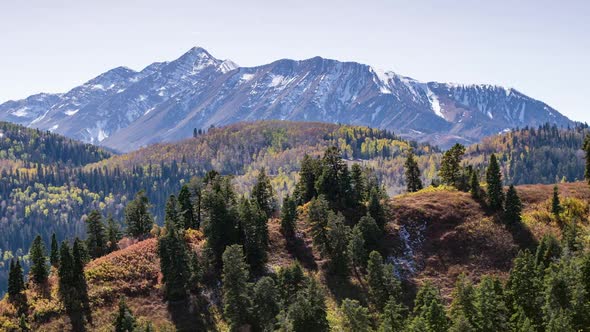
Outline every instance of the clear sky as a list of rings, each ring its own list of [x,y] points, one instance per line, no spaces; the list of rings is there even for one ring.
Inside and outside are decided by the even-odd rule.
[[[421,80],[463,83],[487,83],[513,87],[530,96],[544,101],[572,119],[590,122],[590,8],[590,1],[504,0],[485,1],[463,0],[297,0],[234,0],[100,0],[1,0],[0,5],[0,102],[24,97],[37,92],[63,92],[111,68],[122,65],[138,70],[152,62],[174,59],[193,46],[202,46],[219,59],[230,59],[242,66],[254,66],[282,58],[302,59],[316,56],[361,62]]]

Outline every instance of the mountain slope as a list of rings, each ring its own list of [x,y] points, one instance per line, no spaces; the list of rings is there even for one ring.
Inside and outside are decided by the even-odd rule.
[[[384,72],[367,65],[351,62],[343,62],[317,57],[300,61],[285,59],[257,67],[238,67],[234,62],[218,60],[202,48],[194,48],[172,62],[155,63],[138,72],[122,67],[114,69],[64,94],[36,95],[20,101],[11,101],[0,105],[0,119],[49,130],[87,142],[104,145],[121,151],[129,151],[155,142],[170,141],[190,137],[194,128],[205,128],[238,122],[266,119],[344,123],[393,130],[405,137],[435,142],[444,146],[457,141],[469,143],[509,128],[540,125],[548,122],[563,126],[572,125],[572,121],[547,105],[512,89],[486,85],[459,85],[430,82],[424,83],[390,72]]]

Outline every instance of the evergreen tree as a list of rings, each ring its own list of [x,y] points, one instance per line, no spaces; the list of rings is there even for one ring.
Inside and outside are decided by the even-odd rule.
[[[457,143],[450,149],[444,153],[442,158],[439,172],[439,176],[443,184],[451,186],[458,187],[461,175],[461,163],[463,156],[465,153],[465,147],[462,145]]]
[[[307,332],[311,331],[318,332],[329,331],[329,324],[327,318],[327,310],[325,302],[325,296],[318,283],[314,278],[310,278],[306,287],[298,292],[297,296],[293,304],[289,307],[288,317],[291,324],[292,331],[297,332]]]
[[[65,308],[66,312],[70,318],[73,330],[80,331],[84,331],[84,315],[88,321],[91,319],[89,308],[86,280],[83,271],[84,263],[80,240],[76,239],[72,251],[66,241],[62,242],[60,249],[60,259],[58,271],[59,283],[59,295]]]
[[[351,188],[351,199],[354,203],[355,209],[359,209],[366,195],[367,189],[366,180],[362,168],[359,164],[356,163],[352,165],[350,174]]]
[[[188,282],[188,287],[190,291],[197,291],[199,288],[199,284],[203,278],[203,270],[201,262],[199,256],[196,252],[191,252],[190,257],[190,278]]]
[[[297,207],[295,199],[290,197],[288,193],[283,202],[283,205],[281,211],[281,232],[285,237],[286,239],[291,240],[295,239],[297,216]]]
[[[488,203],[491,208],[496,210],[500,210],[502,208],[504,200],[504,196],[502,184],[502,178],[500,168],[496,156],[492,153],[490,160],[486,173],[487,191]]]
[[[543,271],[548,267],[550,263],[556,260],[561,254],[562,250],[558,240],[551,234],[547,234],[542,237],[541,241],[537,247],[535,258],[535,266],[542,271]]]
[[[99,257],[103,255],[107,252],[107,241],[104,227],[101,214],[98,210],[94,210],[89,213],[86,219],[87,233],[86,246],[88,250],[90,257],[95,258]]]
[[[448,329],[448,322],[440,294],[432,284],[427,283],[421,287],[417,293],[414,305],[414,316],[415,318],[411,325],[415,325],[409,330],[418,331],[422,331],[422,325],[425,326],[424,331],[435,332],[446,332]]]
[[[542,318],[539,310],[542,306],[541,298],[542,290],[542,282],[535,264],[535,259],[529,250],[525,250],[520,252],[513,262],[513,266],[506,284],[506,294],[507,304],[512,312],[521,313],[511,320],[518,320],[512,323],[519,325],[524,324],[523,318],[530,320],[526,325],[540,326],[542,322]]]
[[[450,308],[450,315],[453,322],[458,322],[464,319],[468,321],[469,325],[473,326],[477,314],[474,302],[475,302],[475,290],[472,283],[467,278],[465,274],[461,274],[457,279],[452,295],[452,300]],[[465,325],[462,323],[457,323],[457,325]]]
[[[487,332],[506,331],[508,327],[507,309],[501,292],[498,292],[497,281],[488,276],[484,276],[477,288],[475,294],[475,302],[474,302],[476,310],[475,325],[478,331]]]
[[[381,314],[380,319],[381,322],[379,328],[378,332],[401,332],[405,331],[405,317],[407,309],[401,304],[393,297],[390,297],[385,306]]]
[[[266,215],[267,218],[270,218],[273,214],[276,208],[276,202],[274,196],[274,192],[271,184],[270,179],[266,174],[265,168],[261,168],[258,175],[257,180],[253,187],[251,195],[254,200]]]
[[[127,226],[127,231],[130,236],[139,238],[143,238],[148,236],[153,225],[153,217],[149,211],[150,205],[147,197],[144,191],[139,191],[133,200],[125,207],[125,219]]]
[[[362,234],[365,244],[367,253],[377,250],[379,247],[379,243],[382,236],[382,231],[379,227],[375,221],[370,215],[366,215],[361,218],[355,227],[359,228]],[[365,266],[366,262],[362,264]]]
[[[18,299],[21,294],[25,289],[25,286],[23,274],[23,270],[19,261],[20,260],[13,261],[15,260],[11,260],[10,265],[8,284],[8,290],[7,288],[8,295],[10,300],[14,302],[14,300]]]
[[[31,330],[30,326],[28,322],[25,314],[23,314],[20,316],[19,323],[19,332],[30,332]]]
[[[505,208],[504,215],[505,221],[508,225],[513,226],[518,224],[521,222],[521,218],[522,204],[515,188],[512,184],[508,190],[506,195]]]
[[[310,155],[305,154],[302,159],[299,174],[300,179],[296,186],[295,193],[295,198],[297,203],[301,205],[310,201],[317,196],[317,192],[315,186],[318,174],[319,165],[318,161],[309,156]]]
[[[240,223],[242,242],[247,261],[251,268],[256,269],[261,269],[267,260],[268,234],[267,217],[265,212],[259,207],[257,202],[242,198],[239,208]]]
[[[185,184],[182,187],[178,195],[178,201],[180,218],[184,228],[186,229],[191,228],[195,229],[198,228],[197,221],[195,215],[190,191],[189,186]]]
[[[348,275],[349,268],[348,264],[349,260],[349,256],[348,249],[350,228],[344,224],[344,218],[341,213],[336,214],[332,213],[329,213],[328,222],[328,244],[329,250],[328,254],[330,259],[330,269],[336,274],[340,276]]]
[[[350,177],[347,166],[342,159],[340,152],[337,147],[331,147],[326,150],[321,162],[321,166],[319,175],[316,181],[316,190],[319,195],[323,195],[328,202],[331,208],[336,211],[342,211],[346,209],[349,203],[352,203],[350,198],[351,186]]]
[[[556,184],[553,189],[552,205],[552,209],[551,211],[556,218],[559,218],[560,212],[561,214],[562,209],[559,196],[558,186]]]
[[[470,189],[469,190],[472,196],[476,200],[481,198],[481,189],[478,175],[477,171],[474,170],[471,174],[469,187]]]
[[[368,309],[364,307],[356,300],[352,300],[347,298],[343,300],[340,308],[343,315],[343,324],[346,331],[365,332],[369,332],[374,330],[371,327],[371,322],[369,314]]]
[[[59,247],[55,233],[53,233],[51,237],[51,243],[50,258],[50,262],[53,267],[57,267],[59,263]]]
[[[327,202],[323,196],[319,196],[319,197],[312,199],[308,206],[308,221],[311,227],[311,234],[314,246],[316,246],[321,254],[325,256],[329,255],[329,238],[328,219],[331,211]]]
[[[121,231],[118,224],[116,223],[111,214],[109,214],[106,221],[106,231],[107,251],[112,252],[118,249],[118,243],[121,239]]]
[[[452,324],[449,329],[448,331],[451,332],[476,332],[476,330],[466,317],[465,317],[461,315],[454,318],[453,319]],[[532,332],[534,331],[529,331]]]
[[[39,234],[34,240],[31,247],[29,252],[29,256],[31,264],[30,272],[32,281],[37,284],[44,284],[47,280],[49,272],[48,270],[46,253],[44,244]]]
[[[135,318],[126,303],[124,297],[120,297],[118,308],[118,313],[115,319],[114,324],[115,332],[134,332],[137,326]]]
[[[235,194],[228,178],[217,176],[212,179],[203,193],[203,209],[204,215],[203,232],[207,240],[207,245],[212,251],[214,261],[219,268],[222,256],[226,246],[238,243],[242,232],[238,227],[237,222],[239,218],[238,212],[235,206]]]
[[[384,308],[387,302],[392,297],[398,300],[399,296],[399,282],[393,278],[393,267],[388,264],[383,264],[383,258],[378,252],[374,251],[369,254],[369,260],[367,268],[367,279],[369,298],[372,304],[380,311]]]
[[[232,331],[239,330],[248,323],[248,318],[250,314],[250,299],[248,295],[248,288],[249,268],[245,261],[242,247],[238,245],[232,245],[227,247],[223,255],[223,275],[222,279],[223,307],[226,320],[229,324]]]
[[[351,233],[350,240],[348,246],[348,250],[350,257],[352,265],[356,275],[358,276],[358,270],[364,268],[367,261],[368,254],[367,253],[366,246],[363,234],[361,228],[357,224],[353,229]]]
[[[190,277],[190,265],[187,245],[182,235],[178,229],[178,213],[176,209],[176,200],[172,194],[168,201],[166,212],[165,234],[158,239],[158,254],[160,258],[160,266],[163,277],[163,282],[166,286],[165,291],[167,300],[177,300],[184,299],[187,295],[188,284]]]
[[[405,168],[405,175],[407,190],[409,192],[415,192],[420,190],[423,188],[423,184],[422,184],[420,171],[417,163],[414,157],[414,154],[412,149],[409,150],[404,166]]]
[[[368,215],[370,215],[381,229],[383,229],[386,223],[386,219],[385,210],[381,202],[381,196],[379,192],[376,188],[372,188],[370,192],[368,210]]]
[[[266,276],[257,281],[253,289],[253,294],[252,298],[253,306],[252,314],[256,331],[274,331],[274,327],[279,310],[279,295],[274,280],[270,277]]]
[[[165,225],[173,224],[175,230],[184,229],[184,223],[181,222],[181,218],[178,209],[178,202],[175,195],[170,195],[166,203],[165,214]]]
[[[85,317],[88,322],[92,321],[88,291],[88,287],[84,271],[84,267],[87,261],[88,254],[83,242],[79,238],[75,238],[72,248],[72,278],[73,282],[70,286],[74,290],[76,306],[80,305],[80,312]]]
[[[281,301],[281,306],[286,309],[292,302],[292,301],[296,295],[303,287],[306,279],[304,274],[303,269],[298,261],[288,266],[280,267],[277,278],[278,282],[278,289]]]

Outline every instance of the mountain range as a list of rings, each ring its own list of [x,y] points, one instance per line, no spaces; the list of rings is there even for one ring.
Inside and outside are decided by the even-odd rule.
[[[153,63],[139,72],[122,66],[112,69],[65,93],[55,94],[40,93],[22,100],[6,102],[0,105],[0,119],[39,129],[47,130],[89,143],[100,145],[122,152],[128,152],[153,143],[174,141],[191,136],[195,128],[203,129],[237,122],[273,119],[300,121],[314,121],[360,125],[395,131],[400,136],[421,141],[429,141],[444,147],[455,142],[472,143],[484,137],[514,128],[529,126],[536,127],[545,123],[567,126],[575,123],[546,104],[529,97],[514,89],[490,85],[465,85],[420,81],[355,62],[344,62],[318,57],[300,61],[284,59],[256,67],[241,67],[229,60],[219,60],[202,48],[194,47],[174,61]]]

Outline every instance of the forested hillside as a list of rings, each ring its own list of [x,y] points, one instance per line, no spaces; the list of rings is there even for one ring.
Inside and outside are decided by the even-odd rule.
[[[2,222],[0,226],[0,291],[4,290],[9,260],[13,257],[22,257],[26,271],[29,263],[26,257],[29,244],[37,233],[47,242],[54,232],[59,240],[73,236],[83,236],[85,231],[84,221],[89,209],[99,209],[104,215],[111,214],[116,222],[121,223],[123,219],[123,209],[139,190],[144,190],[152,205],[151,210],[158,224],[163,224],[165,202],[169,194],[177,191],[194,176],[201,176],[213,169],[224,175],[233,175],[232,181],[238,193],[247,193],[253,184],[259,169],[265,168],[279,201],[288,193],[293,191],[299,176],[300,163],[305,154],[318,158],[328,146],[337,146],[348,164],[359,163],[367,168],[391,196],[405,191],[404,164],[408,150],[412,148],[422,181],[426,185],[438,180],[437,170],[442,156],[437,147],[400,140],[394,133],[361,127],[316,123],[300,123],[284,121],[269,121],[237,124],[221,128],[211,128],[207,132],[195,131],[195,137],[173,144],[157,144],[128,154],[109,157],[110,153],[90,145],[84,145],[57,135],[2,123],[0,162],[2,173],[0,184]],[[497,151],[505,184],[554,183],[564,178],[568,181],[583,179],[584,170],[582,141],[587,129],[583,126],[567,129],[545,126],[538,129],[523,129],[486,139],[480,145],[468,147],[465,161],[477,169],[481,180],[491,152]]]
[[[30,273],[23,273],[22,260],[11,259],[7,295],[0,303],[0,328],[9,331],[35,330],[54,331],[320,331],[441,331],[589,331],[590,281],[590,188],[587,182],[503,187],[499,159],[491,154],[483,182],[478,179],[476,170],[465,158],[465,147],[458,145],[443,153],[436,171],[439,185],[425,186],[414,155],[407,152],[403,165],[407,193],[389,199],[374,172],[357,164],[349,166],[336,146],[324,149],[318,158],[304,155],[293,191],[280,202],[264,169],[257,171],[252,187],[242,196],[230,177],[213,170],[200,177],[194,177],[165,200],[164,226],[155,225],[148,198],[141,191],[125,207],[123,228],[96,210],[87,210],[85,239],[69,238],[62,242],[37,237],[30,243]],[[583,147],[590,159],[590,138]]]

